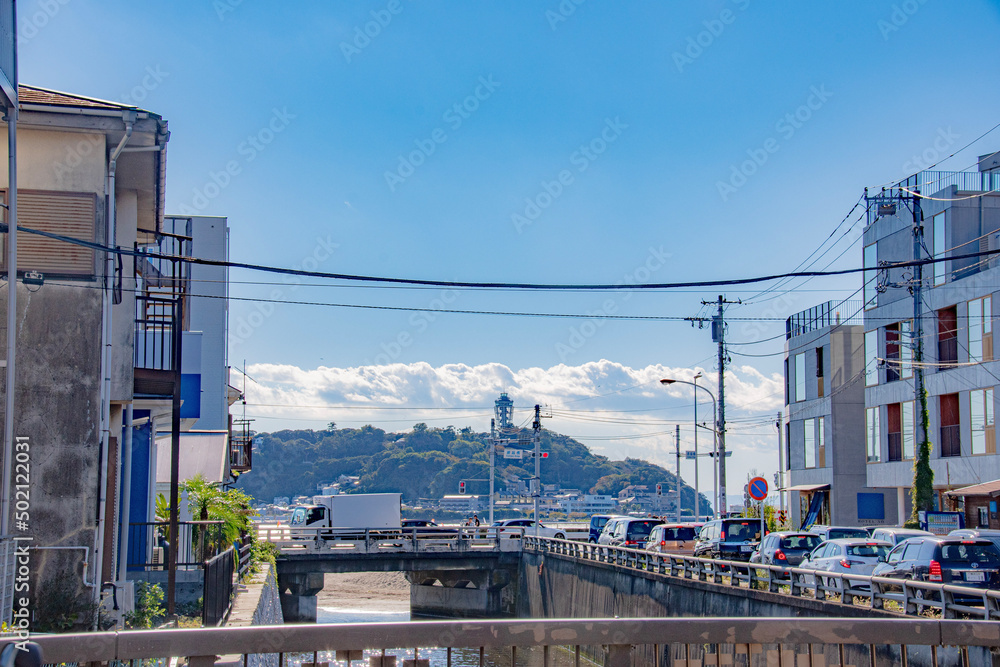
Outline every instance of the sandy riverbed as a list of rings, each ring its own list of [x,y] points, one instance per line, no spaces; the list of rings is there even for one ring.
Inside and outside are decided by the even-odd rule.
[[[402,572],[366,572],[362,573],[325,574],[324,589],[318,594],[317,607],[350,608],[371,608],[381,610],[408,611],[410,598],[409,585]]]

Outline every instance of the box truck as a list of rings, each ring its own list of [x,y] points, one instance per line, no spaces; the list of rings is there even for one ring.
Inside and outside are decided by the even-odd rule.
[[[375,494],[345,494],[314,496],[312,505],[299,505],[293,510],[290,522],[290,528],[328,528],[333,530],[320,532],[324,538],[362,536],[363,532],[355,533],[355,529],[399,530],[401,526],[401,493],[377,493]],[[312,539],[312,534],[299,536]]]

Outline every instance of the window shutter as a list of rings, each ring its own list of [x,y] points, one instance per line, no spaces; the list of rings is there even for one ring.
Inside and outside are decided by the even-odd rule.
[[[96,196],[88,193],[69,193],[45,191],[18,191],[18,222],[20,226],[39,230],[88,241],[95,242]],[[95,250],[19,230],[17,238],[18,246],[17,268],[19,272],[38,271],[44,274],[72,276],[95,276]],[[1,263],[6,269],[6,257]]]

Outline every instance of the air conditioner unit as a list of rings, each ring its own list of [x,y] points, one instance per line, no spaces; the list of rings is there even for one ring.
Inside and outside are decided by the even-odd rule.
[[[162,570],[165,563],[163,547],[153,547],[151,557],[151,562],[154,570]]]

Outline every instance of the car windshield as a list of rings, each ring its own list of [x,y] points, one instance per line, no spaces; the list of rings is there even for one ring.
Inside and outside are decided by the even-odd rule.
[[[875,544],[865,544],[863,545],[849,545],[847,551],[850,556],[864,557],[885,558],[889,550],[886,546]]]
[[[633,522],[629,527],[627,533],[629,539],[644,537],[648,536],[654,526],[659,525],[657,521],[644,521],[640,522]]]
[[[868,533],[866,530],[859,528],[834,528],[829,530],[828,539],[859,538],[865,538],[869,537]]]
[[[696,533],[694,527],[673,527],[664,529],[663,540],[689,541],[695,539]]]
[[[795,535],[782,538],[780,547],[784,549],[812,550],[822,542],[821,537],[814,535]]]
[[[751,541],[760,539],[760,521],[748,522],[732,522],[724,525],[726,541]]]
[[[991,544],[970,544],[961,543],[957,544],[941,544],[941,556],[943,561],[953,564],[958,563],[973,563],[991,566],[1000,566],[1000,552]]]
[[[297,508],[293,511],[290,523],[290,525],[296,525],[305,523],[306,516],[306,512],[305,508]]]

